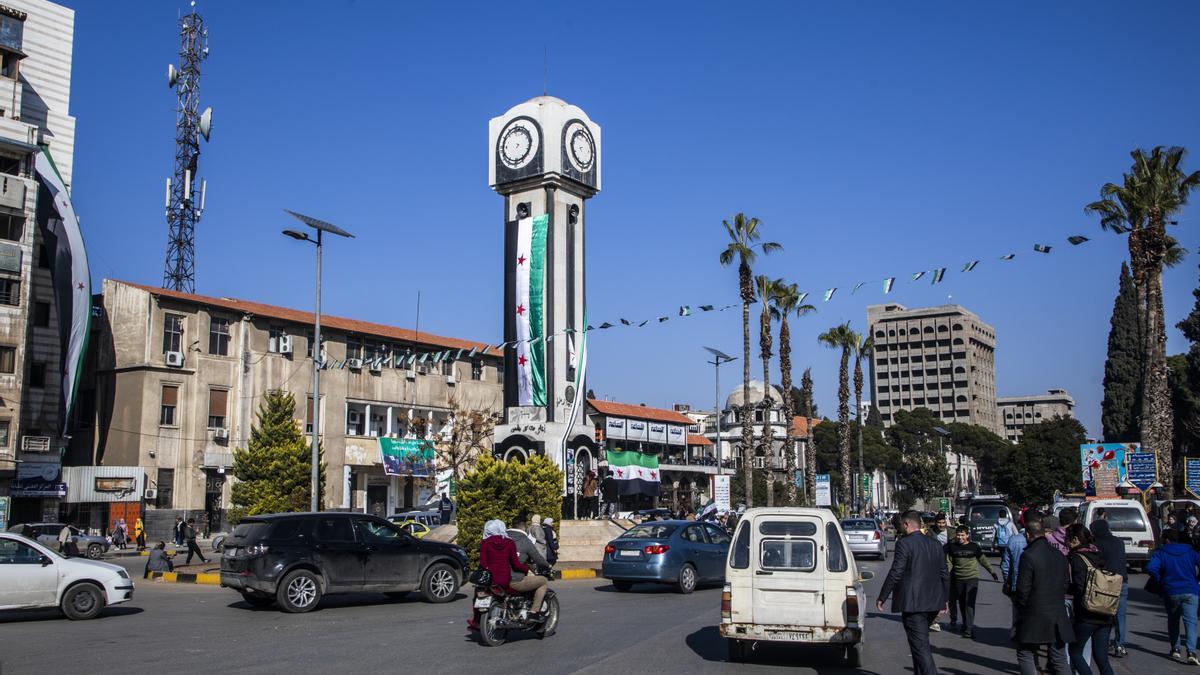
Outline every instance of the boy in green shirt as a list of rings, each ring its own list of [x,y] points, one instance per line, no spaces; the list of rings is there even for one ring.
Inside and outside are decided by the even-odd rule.
[[[988,572],[994,580],[998,578],[979,545],[970,541],[969,528],[960,524],[956,529],[955,539],[944,546],[947,558],[947,565],[950,571],[949,594],[950,630],[956,631],[959,613],[963,618],[963,637],[971,639],[972,635],[980,565]]]

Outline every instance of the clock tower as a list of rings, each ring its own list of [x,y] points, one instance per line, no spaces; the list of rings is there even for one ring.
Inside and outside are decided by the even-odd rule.
[[[584,420],[585,373],[587,360],[585,294],[586,201],[601,190],[601,130],[581,109],[553,96],[538,96],[514,107],[489,122],[489,183],[504,199],[504,364],[505,419],[495,432],[495,454],[510,459],[546,454],[568,470],[566,493],[571,495],[578,473],[594,466],[595,443],[592,427]]]

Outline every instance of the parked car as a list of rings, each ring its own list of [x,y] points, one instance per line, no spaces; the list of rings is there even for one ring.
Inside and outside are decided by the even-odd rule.
[[[1156,538],[1151,522],[1140,502],[1134,500],[1114,498],[1115,499],[1097,499],[1085,503],[1078,521],[1089,527],[1097,519],[1097,508],[1103,508],[1112,534],[1123,542],[1128,563],[1132,565],[1145,565],[1156,545]]]
[[[977,543],[985,552],[998,553],[999,549],[996,543],[996,531],[1001,518],[1008,518],[1008,522],[1016,523],[1013,513],[1004,500],[998,496],[985,496],[972,499],[962,522],[967,525],[970,531],[970,541]]]
[[[859,573],[853,556],[848,554],[837,518],[825,508],[752,508],[740,521],[729,553],[725,572],[726,582],[722,596],[720,634],[726,639],[731,661],[744,661],[752,652],[752,643],[761,642],[842,646],[846,657],[851,668],[860,666],[865,623],[866,600],[861,583],[874,577],[870,572]]]
[[[669,509],[663,508],[651,508],[649,509],[642,509],[629,512],[623,517],[633,520],[635,517],[643,521],[659,521],[668,520],[674,518],[673,514]]]
[[[439,511],[433,510],[424,510],[420,511],[411,511],[393,514],[387,519],[399,525],[407,522],[414,521],[422,524],[431,530],[441,525],[441,515]]]
[[[70,525],[71,539],[75,544],[80,554],[94,560],[100,559],[103,553],[107,552],[111,546],[107,537],[86,534],[85,532]],[[21,534],[26,526],[32,527],[37,541],[57,551],[59,534],[65,525],[61,523],[31,523],[15,525],[9,528],[7,532]]]
[[[725,578],[724,560],[732,538],[716,523],[673,520],[666,520],[636,525],[605,546],[602,564],[602,577],[611,581],[618,591],[629,591],[635,582],[649,582],[673,584],[683,593],[691,593],[699,584],[707,582],[723,582]]]
[[[134,584],[125,569],[115,565],[78,558],[67,558],[58,553],[55,548],[13,533],[0,533],[0,585],[0,609],[20,609],[58,607],[71,620],[93,619],[107,606],[129,601],[133,596]]]
[[[418,590],[428,602],[439,603],[452,600],[465,578],[468,565],[466,552],[456,545],[419,540],[387,520],[368,514],[340,512],[260,515],[243,519],[226,539],[221,564],[221,586],[237,590],[253,607],[266,607],[276,602],[286,612],[306,612],[315,608],[325,594],[357,592],[381,592],[390,597],[400,597]]]
[[[883,530],[878,522],[874,519],[853,518],[840,521],[847,540],[848,546],[852,554],[861,554],[874,555],[880,560],[885,560],[887,556],[887,548]]]

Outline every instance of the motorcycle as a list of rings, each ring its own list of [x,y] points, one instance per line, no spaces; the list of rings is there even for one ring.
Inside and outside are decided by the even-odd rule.
[[[529,630],[544,638],[554,634],[559,618],[559,602],[553,589],[548,588],[543,602],[544,611],[541,618],[534,618],[531,594],[509,593],[499,586],[475,585],[474,608],[480,612],[479,632],[481,642],[487,646],[498,646],[506,642],[509,630]],[[549,580],[553,577],[549,569],[537,573]]]

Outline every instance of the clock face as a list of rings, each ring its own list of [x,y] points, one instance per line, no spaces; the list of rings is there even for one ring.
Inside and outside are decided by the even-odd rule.
[[[510,122],[500,133],[498,152],[500,158],[504,165],[510,169],[518,169],[527,165],[536,157],[540,142],[537,128],[527,119],[518,118]]]
[[[595,146],[593,138],[585,125],[579,122],[572,122],[568,128],[565,135],[569,148],[568,156],[574,168],[582,173],[586,173],[592,169],[595,158]]]

